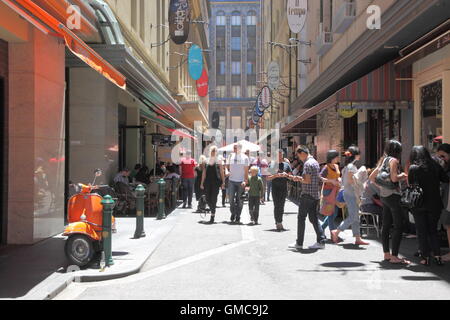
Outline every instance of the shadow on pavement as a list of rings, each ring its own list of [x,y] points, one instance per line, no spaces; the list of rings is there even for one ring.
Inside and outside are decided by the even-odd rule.
[[[352,262],[332,262],[328,263],[325,263],[319,264],[324,267],[335,268],[351,268],[362,267],[366,265],[364,263]]]
[[[30,290],[52,274],[62,268],[66,269],[68,265],[64,252],[64,248],[65,240],[61,238],[50,238],[33,245],[9,245],[0,249],[0,298],[17,298],[26,295]]]

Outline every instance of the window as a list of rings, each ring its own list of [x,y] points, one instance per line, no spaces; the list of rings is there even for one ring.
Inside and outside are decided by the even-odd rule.
[[[227,86],[217,86],[216,89],[216,97],[219,98],[223,98],[225,97],[226,87]]]
[[[219,26],[225,26],[226,24],[226,16],[224,15],[220,15],[216,16],[216,25]]]
[[[240,98],[241,96],[241,87],[239,86],[232,86],[232,98]]]
[[[247,73],[248,75],[252,75],[255,74],[255,63],[253,62],[247,62]]]
[[[241,73],[241,62],[237,61],[233,61],[232,64],[232,73],[233,75],[237,75]]]
[[[225,73],[225,61],[220,61],[219,63],[218,61],[217,73],[220,75],[224,75]]]
[[[247,97],[250,98],[256,98],[256,86],[254,85],[248,85],[247,88]]]
[[[248,13],[246,21],[247,21],[247,25],[250,26],[256,26],[257,19],[256,14],[254,11],[252,11]]]
[[[241,38],[239,37],[232,37],[231,40],[231,49],[234,50],[241,50]]]
[[[241,17],[239,12],[233,12],[232,14],[231,21],[231,25],[234,26],[240,26],[241,24]]]
[[[253,37],[249,37],[247,41],[247,49],[252,50],[256,50],[256,38]]]

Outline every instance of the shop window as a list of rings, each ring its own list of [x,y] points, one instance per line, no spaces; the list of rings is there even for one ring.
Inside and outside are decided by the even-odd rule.
[[[422,144],[430,150],[435,150],[438,145],[438,141],[437,137],[442,136],[442,80],[435,82],[421,88],[421,98],[422,134]]]

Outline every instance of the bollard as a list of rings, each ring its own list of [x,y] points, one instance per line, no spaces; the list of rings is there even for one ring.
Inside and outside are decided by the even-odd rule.
[[[137,199],[136,204],[136,227],[134,235],[134,238],[137,239],[141,237],[145,237],[146,236],[144,230],[144,206],[145,188],[140,183],[135,190]]]
[[[174,179],[172,179],[172,203],[171,210],[175,208],[176,207],[177,199],[177,192],[176,188],[178,180]]]
[[[112,228],[111,229],[112,221],[112,214],[114,205],[114,201],[109,194],[102,199],[101,203],[103,206],[103,228],[102,235],[103,249],[105,254],[105,258],[106,266],[109,266],[114,264],[112,257],[112,236],[111,232]]]
[[[158,210],[157,219],[159,220],[164,219],[166,218],[165,211],[165,185],[166,183],[164,179],[162,177],[157,183],[159,187],[159,199]]]

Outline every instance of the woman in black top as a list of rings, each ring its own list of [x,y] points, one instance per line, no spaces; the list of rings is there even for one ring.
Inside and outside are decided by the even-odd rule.
[[[210,156],[207,161],[204,169],[202,175],[202,179],[200,188],[205,192],[206,196],[206,200],[211,211],[211,217],[209,223],[214,223],[216,208],[217,199],[220,188],[224,189],[224,171],[222,161],[217,154],[217,147],[213,146],[210,150]]]
[[[430,264],[431,251],[433,252],[434,260],[438,265],[442,265],[440,249],[440,243],[437,228],[442,208],[442,201],[440,193],[440,181],[448,183],[449,179],[445,174],[441,166],[432,159],[428,150],[422,146],[413,146],[410,156],[410,164],[408,178],[409,184],[417,184],[423,189],[423,201],[420,207],[417,207],[412,210],[418,235],[419,246],[422,257],[421,264],[426,265]]]

